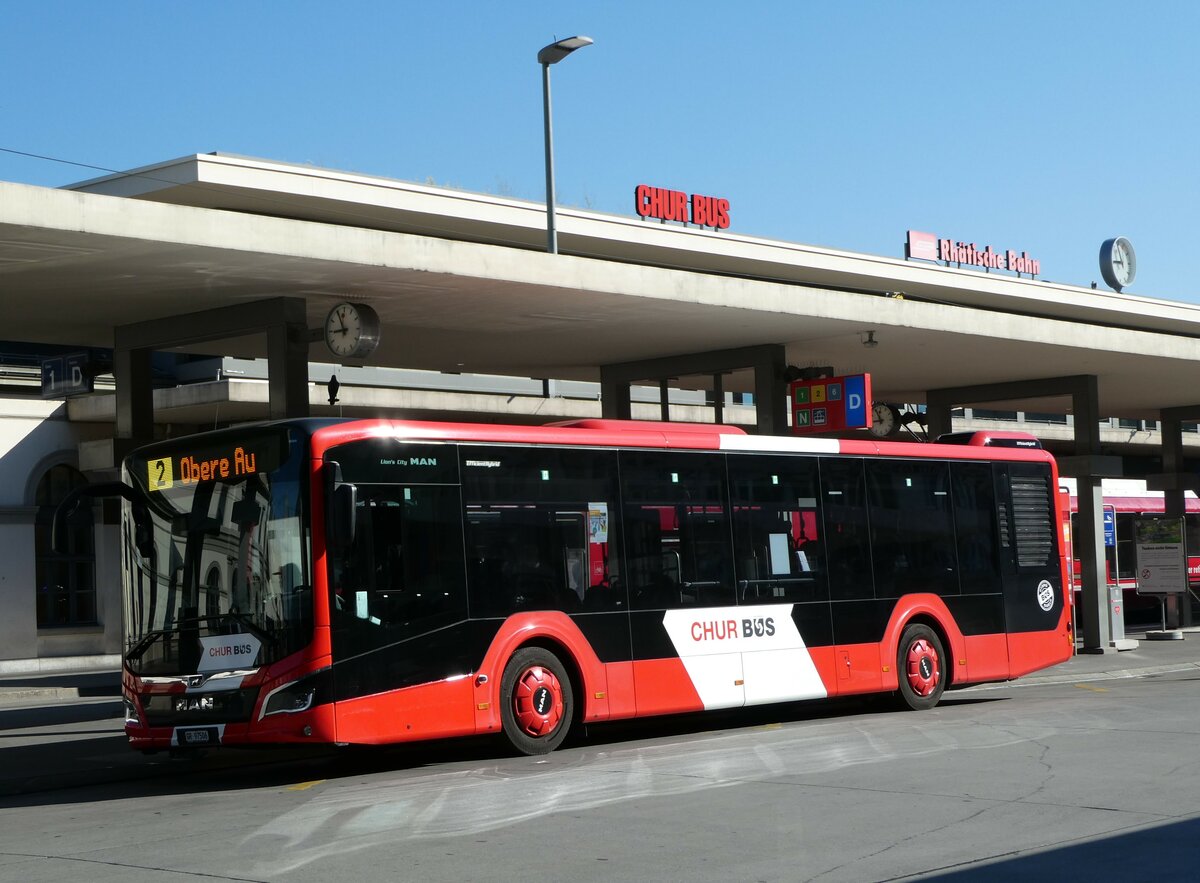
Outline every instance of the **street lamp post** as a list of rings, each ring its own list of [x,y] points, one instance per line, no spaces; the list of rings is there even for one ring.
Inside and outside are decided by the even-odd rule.
[[[547,219],[548,253],[557,254],[557,236],[555,222],[555,200],[552,137],[552,122],[549,67],[560,61],[575,50],[593,43],[591,38],[584,36],[574,36],[556,42],[546,46],[539,51],[537,59],[542,66],[545,150]]]

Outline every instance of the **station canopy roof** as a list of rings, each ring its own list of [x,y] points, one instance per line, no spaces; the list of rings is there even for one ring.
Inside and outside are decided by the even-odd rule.
[[[558,209],[559,255],[545,254],[545,208],[542,204],[237,156],[199,154],[55,190],[0,181],[0,295],[8,328],[0,337],[32,343],[111,348],[115,326],[283,296],[305,299],[309,328],[320,327],[330,307],[343,300],[369,303],[382,317],[382,343],[369,363],[389,367],[596,381],[601,365],[783,343],[790,365],[831,367],[839,374],[871,372],[877,400],[920,403],[929,389],[1096,374],[1102,415],[1157,418],[1159,409],[1200,403],[1200,307],[1008,275],[849,252],[572,209]],[[266,340],[250,335],[203,347],[205,352],[246,357],[265,356]],[[1065,414],[1070,401],[1018,398],[988,406]],[[748,371],[725,379],[725,390],[750,389]],[[331,361],[320,343],[313,343],[312,360]],[[864,346],[869,330],[878,346]]]

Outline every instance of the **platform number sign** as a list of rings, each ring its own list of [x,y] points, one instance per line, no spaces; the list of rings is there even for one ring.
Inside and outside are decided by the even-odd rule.
[[[94,390],[94,380],[91,362],[88,353],[79,353],[41,360],[41,398],[61,398],[90,393]]]
[[[871,384],[869,374],[792,381],[789,387],[789,397],[793,433],[823,432],[865,428],[870,425]]]

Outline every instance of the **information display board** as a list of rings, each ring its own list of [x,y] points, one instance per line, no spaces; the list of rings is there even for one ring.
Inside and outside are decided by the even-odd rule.
[[[1187,589],[1187,567],[1184,519],[1180,517],[1160,516],[1136,517],[1133,522],[1136,557],[1137,591],[1139,595],[1164,595],[1184,593]]]

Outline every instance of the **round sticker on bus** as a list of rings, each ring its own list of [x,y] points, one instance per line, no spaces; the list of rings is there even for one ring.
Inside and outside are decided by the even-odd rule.
[[[1054,604],[1054,592],[1051,583],[1047,580],[1042,580],[1037,587],[1037,597],[1040,607],[1045,611],[1049,612],[1052,608]]]

